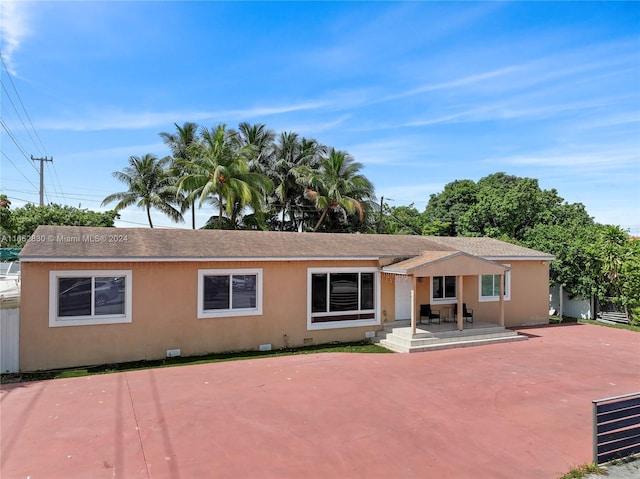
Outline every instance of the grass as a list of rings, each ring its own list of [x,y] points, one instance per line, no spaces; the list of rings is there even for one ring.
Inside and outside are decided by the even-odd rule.
[[[607,475],[607,471],[595,464],[591,463],[578,466],[574,468],[566,474],[560,477],[559,479],[579,479],[583,478],[588,475],[592,474],[603,475]]]
[[[627,324],[611,324],[593,320],[584,320],[580,319],[578,323],[587,324],[591,324],[608,327],[619,329],[623,329],[636,332],[640,332],[640,326],[638,326]]]
[[[636,332],[640,332],[640,326],[631,325],[631,324],[610,323],[606,323],[601,321],[581,319],[566,317],[564,317],[561,321],[559,316],[549,316],[550,324],[589,324],[613,328],[618,329],[622,329]]]
[[[391,351],[367,341],[363,342],[341,343],[331,343],[268,351],[251,351],[216,353],[198,356],[178,357],[155,360],[145,360],[113,364],[85,367],[23,373],[1,374],[0,383],[24,382],[63,378],[79,377],[154,368],[169,367],[251,359],[263,357],[273,357],[333,352],[362,353],[391,353]]]

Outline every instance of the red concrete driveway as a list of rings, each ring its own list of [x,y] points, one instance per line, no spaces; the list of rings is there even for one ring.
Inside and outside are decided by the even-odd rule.
[[[591,461],[591,400],[640,391],[640,334],[592,325],[573,325],[522,329],[531,336],[529,341],[407,355],[318,354],[158,369],[89,377],[6,385],[1,387],[1,479],[26,478],[330,478],[544,478],[555,479],[576,465]]]

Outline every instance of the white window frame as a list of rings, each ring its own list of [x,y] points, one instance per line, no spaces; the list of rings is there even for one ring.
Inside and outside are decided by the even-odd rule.
[[[79,326],[100,325],[111,324],[128,323],[132,323],[132,270],[55,270],[49,272],[49,327]],[[101,315],[71,316],[58,317],[58,289],[59,283],[58,279],[63,278],[83,278],[86,277],[125,277],[125,310],[124,314]]]
[[[252,316],[258,316],[262,315],[263,281],[263,270],[260,268],[252,269],[202,269],[198,270],[197,316],[200,319],[229,317]],[[204,310],[204,278],[207,276],[228,276],[232,277],[234,275],[256,275],[256,300],[255,307],[249,308],[236,308],[209,310]],[[230,306],[232,303],[232,292],[230,297]],[[230,281],[230,287],[232,291],[232,281]]]
[[[479,302],[492,302],[499,301],[500,299],[499,295],[485,296],[482,295],[482,280],[483,276],[490,276],[497,277],[500,275],[478,275],[478,296]],[[511,271],[510,269],[504,272],[504,290],[504,300],[506,301],[510,300],[511,286]],[[502,266],[510,267],[510,265],[506,264]],[[495,283],[494,285],[494,292],[495,290]]]
[[[430,290],[430,300],[431,304],[448,304],[457,303],[458,276],[450,275],[438,275],[431,277]],[[444,282],[446,277],[455,277],[455,296],[453,297],[433,298],[433,279],[437,277],[443,278],[443,288],[446,289]]]
[[[341,329],[344,328],[380,325],[380,309],[381,299],[380,276],[378,268],[374,267],[331,267],[327,268],[307,268],[307,330]],[[338,312],[312,313],[312,274],[329,274],[333,273],[373,273],[374,281],[374,308],[370,310],[342,311]],[[332,316],[336,316],[341,313],[344,314],[373,313],[375,317],[368,319],[349,320],[335,321],[329,321],[318,323],[313,322],[313,317]]]

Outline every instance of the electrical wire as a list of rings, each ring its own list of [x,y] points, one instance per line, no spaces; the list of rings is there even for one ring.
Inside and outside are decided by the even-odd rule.
[[[15,112],[24,129],[32,142],[40,154],[43,155],[43,151],[38,145],[28,129],[16,107],[11,97],[5,87],[4,83],[2,83],[2,88],[5,92],[7,97]]]
[[[37,192],[38,188],[33,184],[29,178],[25,175],[24,174],[4,151],[2,151],[3,156],[7,159],[22,176],[35,188]]]
[[[3,67],[10,82],[14,93],[26,117],[31,128],[29,129],[23,120],[22,116],[5,85],[5,82],[1,82],[3,90],[13,109],[29,138],[37,150],[41,155],[48,156],[48,151],[36,129],[25,105],[8,69],[3,57],[0,52],[0,59]],[[3,120],[2,126],[22,154],[29,160],[34,160],[27,155],[24,147],[18,140],[15,134],[9,128]],[[54,165],[52,165],[54,174],[55,182],[48,183],[53,185],[53,191],[57,189],[64,199],[63,189],[58,176]],[[33,161],[28,162],[38,174],[40,173],[33,163]],[[45,187],[44,196],[49,200],[47,190],[49,189]],[[16,165],[12,163],[16,169]]]
[[[19,93],[12,79],[12,76],[9,71],[7,67],[3,57],[0,52],[0,59],[5,71],[6,72],[15,93],[23,109],[31,127],[41,146],[44,151],[46,156],[48,156],[48,152],[36,130],[30,117],[26,109]]]
[[[11,140],[12,140],[18,149],[27,160],[31,160],[30,159],[29,155],[25,152],[23,147],[8,128],[2,119],[0,119],[0,124],[6,132]],[[32,165],[34,169],[36,167]]]

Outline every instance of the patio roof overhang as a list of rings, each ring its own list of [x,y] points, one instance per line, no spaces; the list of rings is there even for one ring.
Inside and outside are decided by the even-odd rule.
[[[418,256],[385,266],[381,270],[386,273],[399,274],[420,277],[445,276],[488,275],[500,275],[509,270],[509,267],[486,259],[458,251],[425,251]]]

